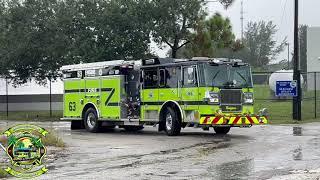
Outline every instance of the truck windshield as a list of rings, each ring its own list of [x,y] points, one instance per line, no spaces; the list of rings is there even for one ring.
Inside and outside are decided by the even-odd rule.
[[[204,81],[206,86],[222,87],[233,88],[243,88],[250,87],[254,86],[252,84],[251,71],[249,66],[242,66],[222,65],[216,66],[207,64],[209,65],[204,65]]]

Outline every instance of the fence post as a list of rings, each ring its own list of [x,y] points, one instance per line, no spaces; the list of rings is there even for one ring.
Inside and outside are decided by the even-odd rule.
[[[7,120],[10,118],[8,117],[9,115],[9,105],[8,90],[8,78],[7,77],[5,78],[6,82],[6,112]]]
[[[314,108],[315,114],[315,120],[317,117],[317,72],[314,72],[314,88],[315,102],[315,110]]]
[[[50,90],[50,94],[49,96],[50,106],[49,104],[50,108],[50,119],[52,116],[52,91],[51,78],[49,79],[50,83],[49,81]]]

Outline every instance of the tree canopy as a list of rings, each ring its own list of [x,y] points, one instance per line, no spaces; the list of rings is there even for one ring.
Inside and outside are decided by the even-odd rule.
[[[55,79],[59,74],[59,68],[63,65],[84,62],[90,62],[120,59],[139,59],[152,57],[149,46],[152,39],[160,45],[166,44],[172,48],[172,57],[175,57],[178,50],[193,40],[193,34],[206,16],[204,5],[204,0],[85,0],[69,0],[65,1],[57,0],[0,0],[0,74],[12,78],[16,84],[26,83],[34,77],[38,83],[45,83],[47,79]],[[234,0],[219,0],[225,7],[229,6]],[[223,43],[217,46],[225,46]]]
[[[187,45],[178,53],[180,57],[215,57],[220,54],[218,53],[223,50],[232,48],[235,43],[235,35],[233,34],[232,27],[230,20],[221,16],[221,14],[217,13],[206,20],[201,21],[198,26],[195,33],[192,34],[193,37],[191,43]]]
[[[37,82],[42,83],[46,82],[46,78],[55,78],[59,73],[59,69],[62,65],[83,62],[91,62],[118,59],[144,58],[150,56],[149,49],[151,26],[152,22],[148,19],[151,10],[149,1],[145,0],[136,1],[116,0],[111,0],[107,1],[101,0],[70,0],[66,1],[52,0],[34,0],[16,1],[12,0],[7,3],[2,2],[0,23],[1,32],[0,37],[0,56],[1,70],[0,74],[12,77],[16,84],[21,84],[27,82],[31,77],[35,77]]]
[[[306,25],[301,25],[299,28],[299,44],[300,51],[299,49],[300,59],[300,67],[302,71],[303,72],[307,72],[307,32],[308,26]],[[293,65],[293,60],[292,63]]]
[[[278,55],[283,51],[286,44],[286,38],[278,44],[274,37],[278,30],[277,29],[276,25],[274,25],[272,21],[267,22],[263,21],[258,22],[249,22],[246,29],[245,33],[244,42],[245,49],[243,51],[245,51],[243,59],[247,61],[252,65],[256,67],[264,67],[269,64],[273,60],[275,60]]]
[[[154,29],[152,34],[155,40],[160,46],[164,43],[170,47],[171,57],[176,58],[179,49],[192,42],[194,37],[192,32],[197,29],[201,24],[206,16],[206,12],[203,6],[206,2],[203,0],[153,0],[155,11],[155,22]],[[226,8],[232,4],[234,0],[219,0]]]

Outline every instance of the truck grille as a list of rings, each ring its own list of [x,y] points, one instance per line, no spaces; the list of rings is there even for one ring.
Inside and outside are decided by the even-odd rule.
[[[220,92],[221,102],[222,105],[229,105],[238,104],[236,105],[242,104],[242,91],[240,90],[223,89],[222,89]]]

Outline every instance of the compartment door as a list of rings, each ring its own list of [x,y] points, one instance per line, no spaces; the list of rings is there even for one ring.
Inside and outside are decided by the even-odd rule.
[[[64,83],[64,117],[79,118],[81,117],[81,112],[82,110],[80,102],[81,94],[81,79],[74,79],[66,80],[65,78]]]
[[[183,108],[185,112],[186,117],[186,121],[193,121],[193,119],[195,111],[198,111],[199,107],[199,90],[198,85],[197,70],[196,66],[185,66],[187,67],[183,67],[182,74],[182,79],[181,98],[181,103],[183,104]]]
[[[100,106],[101,112],[101,118],[111,120],[120,120],[120,110],[121,94],[125,93],[124,85],[122,84],[124,77],[122,76],[110,76],[108,77],[102,77],[100,82],[101,84],[101,108]]]
[[[155,121],[158,119],[159,103],[159,91],[158,87],[159,81],[158,69],[153,68],[155,69],[148,69],[144,70],[143,75],[143,89],[141,92],[142,109],[141,113],[142,117],[142,120]]]

